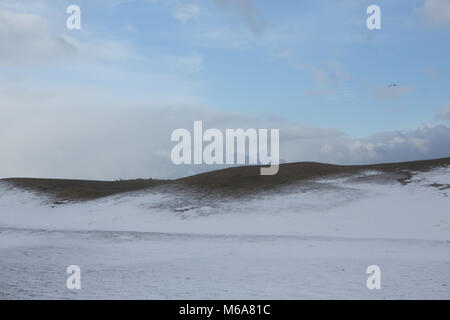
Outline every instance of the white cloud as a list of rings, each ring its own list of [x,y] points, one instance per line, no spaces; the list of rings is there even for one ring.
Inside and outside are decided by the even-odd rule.
[[[347,82],[351,79],[351,75],[343,71],[341,65],[336,61],[328,61],[320,67],[316,67],[297,62],[291,62],[291,66],[295,69],[308,72],[315,81],[315,87],[304,92],[305,94],[315,96],[328,96],[353,97],[352,88],[348,86]]]
[[[450,101],[449,101],[441,108],[435,116],[435,120],[440,121],[449,121],[450,123]]]
[[[195,55],[182,57],[178,57],[178,62],[181,67],[185,70],[186,74],[194,74],[200,72],[202,68],[203,62],[203,57],[197,54]]]
[[[264,32],[266,28],[266,24],[265,20],[259,10],[253,4],[252,0],[213,0],[217,5],[219,9],[233,12],[241,17],[246,23],[253,33],[257,36],[261,36]]]
[[[131,33],[135,33],[136,32],[136,28],[133,24],[127,23],[125,26],[125,30],[126,30]]]
[[[97,39],[94,41],[79,41],[74,38],[64,36],[65,41],[74,47],[76,51],[78,58],[85,60],[95,60],[110,61],[128,59],[140,59],[141,57],[130,47],[120,42],[101,39]]]
[[[293,55],[291,51],[289,50],[280,50],[273,55],[281,59],[290,59],[292,56]]]
[[[178,20],[182,22],[186,22],[193,19],[197,18],[201,15],[202,11],[201,7],[198,5],[190,3],[191,4],[182,4],[178,5],[174,14],[174,17]]]
[[[53,32],[51,24],[48,19],[34,13],[26,13],[0,9],[0,63],[9,65],[13,64],[24,65],[28,65],[44,63],[53,63],[57,61],[77,58],[82,59],[116,60],[127,58],[137,58],[138,56],[131,48],[120,42],[100,39],[80,41],[73,37],[63,34],[58,35]]]
[[[450,1],[446,0],[425,0],[424,5],[418,11],[423,20],[427,27],[450,27]]]
[[[3,63],[29,63],[31,60],[35,62],[50,61],[64,57],[70,57],[75,54],[76,48],[71,44],[67,42],[64,38],[55,36],[50,33],[50,25],[45,19],[38,15],[26,13],[19,13],[0,10],[0,61]]]

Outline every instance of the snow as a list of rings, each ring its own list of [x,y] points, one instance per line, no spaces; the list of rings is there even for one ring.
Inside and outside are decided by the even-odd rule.
[[[371,171],[350,177],[330,177],[307,182],[279,191],[234,200],[186,201],[186,195],[147,191],[114,196],[93,201],[55,205],[41,196],[17,189],[5,183],[0,183],[0,280],[0,298],[113,298],[204,299],[213,298],[258,299],[271,298],[304,299],[341,298],[388,299],[395,298],[450,299],[450,201],[446,190],[430,186],[434,184],[450,184],[450,169],[443,168],[425,173],[417,173],[406,186],[393,181],[381,182],[373,180],[384,173]],[[80,265],[83,277],[81,291],[72,291],[65,288],[65,268],[71,264]],[[382,290],[368,290],[366,286],[366,267],[375,264],[382,269]]]

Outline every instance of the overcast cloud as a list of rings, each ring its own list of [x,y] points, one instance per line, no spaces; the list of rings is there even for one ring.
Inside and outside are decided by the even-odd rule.
[[[76,48],[63,38],[51,35],[47,21],[38,15],[27,13],[18,13],[0,10],[0,59],[2,64],[9,63],[33,63],[45,61],[53,61],[62,57],[71,57],[75,52]],[[32,54],[32,61],[29,60]]]
[[[248,114],[213,110],[203,106],[187,105],[125,105],[93,96],[83,98],[98,102],[94,105],[87,105],[85,100],[79,101],[73,96],[61,109],[60,99],[41,96],[37,100],[32,96],[8,98],[3,91],[1,100],[9,103],[0,103],[0,149],[2,153],[0,160],[0,177],[22,176],[41,177],[103,179],[136,178],[173,178],[219,168],[213,166],[173,165],[170,158],[171,149],[176,143],[169,141],[173,129],[185,128],[193,132],[193,120],[203,120],[204,130],[211,128],[280,128],[280,157],[284,162],[314,161],[349,164],[414,160],[450,156],[450,129],[443,125],[434,127],[422,126],[416,129],[404,131],[384,132],[360,139],[350,137],[337,129],[298,124],[272,116],[259,117]],[[37,101],[31,106],[31,100]]]

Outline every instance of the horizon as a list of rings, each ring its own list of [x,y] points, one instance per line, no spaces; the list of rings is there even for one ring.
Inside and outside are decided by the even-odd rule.
[[[113,180],[80,179],[65,178],[43,177],[16,176],[0,178],[0,180],[28,179],[33,180],[56,180],[67,181],[72,180],[83,181],[116,182],[124,181],[143,180],[166,181],[174,181],[181,180],[199,175],[207,174],[220,171],[232,169],[236,170],[242,168],[249,167],[258,168],[269,167],[261,164],[249,164],[239,165],[235,165],[203,171],[190,175],[173,178],[162,179],[151,177],[142,177],[127,179],[120,178]],[[328,165],[340,167],[361,167],[382,165],[405,164],[419,162],[430,162],[450,159],[450,157],[444,157],[440,158],[420,159],[415,160],[395,162],[381,162],[362,164],[340,164],[324,162],[307,161],[285,162],[279,164],[280,168],[287,165],[312,163],[322,165]]]

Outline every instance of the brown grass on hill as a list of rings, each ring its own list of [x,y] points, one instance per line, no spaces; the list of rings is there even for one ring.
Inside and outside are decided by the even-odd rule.
[[[344,175],[357,173],[366,170],[376,170],[388,173],[394,173],[399,176],[398,181],[404,184],[408,183],[414,171],[426,171],[434,167],[450,166],[450,158],[396,163],[351,166],[347,165],[337,165],[309,162],[288,163],[280,165],[279,174],[272,176],[260,176],[260,166],[250,166],[234,167],[200,174],[175,180],[164,180],[146,179],[111,181],[68,180],[60,179],[10,178],[1,180],[11,183],[17,187],[24,189],[46,194],[60,200],[89,200],[126,192],[135,191],[162,186],[168,186],[176,188],[194,188],[206,193],[221,193],[229,195],[237,195],[246,194],[262,190],[267,190],[296,182],[331,175]]]
[[[166,182],[165,180],[143,179],[130,180],[110,181],[73,180],[61,179],[47,179],[25,178],[9,178],[2,180],[12,183],[17,187],[27,190],[46,194],[54,197],[59,200],[87,200],[99,198],[120,193],[140,190],[160,185]]]

